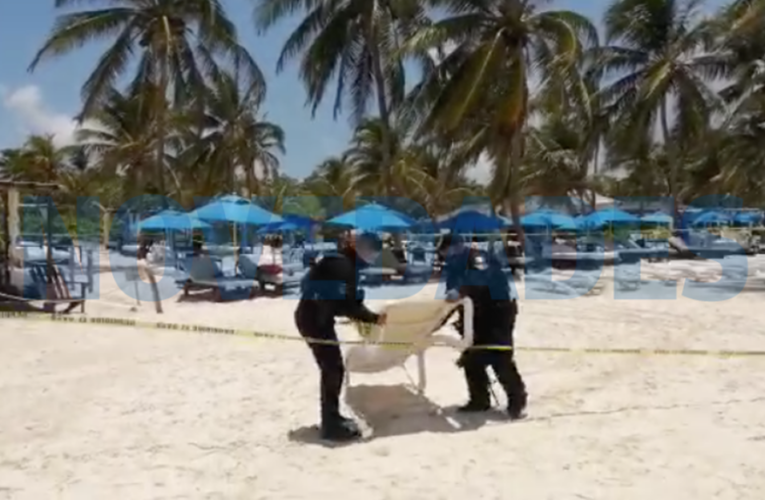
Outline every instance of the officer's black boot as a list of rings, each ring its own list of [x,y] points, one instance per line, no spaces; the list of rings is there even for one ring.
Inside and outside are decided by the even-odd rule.
[[[491,409],[491,404],[488,402],[481,402],[470,400],[464,405],[457,408],[457,411],[461,413],[476,413],[485,412]]]
[[[352,441],[362,437],[361,431],[357,424],[352,420],[341,416],[337,416],[329,418],[323,418],[321,428],[321,437],[326,440],[339,442]]]
[[[527,394],[525,385],[520,375],[514,362],[510,361],[509,366],[506,367],[506,376],[502,382],[508,398],[508,414],[511,420],[516,420],[521,419],[525,417],[525,411],[527,403]]]
[[[512,354],[503,353],[495,356],[492,363],[496,375],[506,394],[508,402],[507,410],[509,417],[513,420],[522,419],[525,415],[525,410],[527,403],[527,394],[525,385],[512,358]]]
[[[527,395],[525,391],[509,397],[509,402],[507,411],[509,416],[511,420],[517,420],[525,418],[526,415],[525,410],[527,403]]]

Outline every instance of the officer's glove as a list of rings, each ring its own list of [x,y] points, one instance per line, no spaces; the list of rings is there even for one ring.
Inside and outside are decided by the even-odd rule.
[[[458,302],[460,299],[460,295],[459,291],[455,290],[449,290],[446,295],[446,301],[449,302]]]

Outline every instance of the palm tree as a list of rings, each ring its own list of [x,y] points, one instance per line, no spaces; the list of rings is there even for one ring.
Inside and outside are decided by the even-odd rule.
[[[725,70],[724,76],[728,83],[720,93],[726,102],[746,106],[747,99],[757,99],[757,96],[763,94],[765,79],[765,66],[762,62],[765,58],[765,0],[735,0],[722,8],[718,14],[710,23],[714,36],[713,41],[717,43],[716,49]]]
[[[762,146],[765,139],[765,104],[760,98],[760,108],[746,113],[742,109],[713,134],[709,135],[710,139],[705,148],[701,149],[703,157],[699,159],[703,177],[697,180],[696,185],[713,186],[716,192],[702,192],[698,194],[717,194],[724,193],[735,194],[743,199],[744,204],[760,206],[765,192],[765,180],[762,173],[765,162],[765,152]],[[751,97],[748,102],[753,105]]]
[[[359,176],[354,166],[344,157],[329,157],[319,164],[309,177],[303,182],[308,191],[324,200],[325,204],[332,199],[340,199],[342,207],[324,207],[332,211],[339,208],[344,211],[352,209],[356,198],[360,193]]]
[[[261,0],[256,9],[258,29],[265,30],[299,10],[305,11],[305,16],[286,41],[277,64],[277,70],[281,70],[289,59],[301,56],[300,76],[305,86],[313,114],[321,103],[333,78],[337,76],[334,104],[335,118],[340,114],[344,101],[349,101],[352,108],[351,118],[354,126],[359,126],[367,115],[370,101],[376,99],[381,125],[382,154],[380,170],[384,172],[389,169],[393,156],[393,140],[390,133],[394,109],[403,101],[405,85],[404,67],[398,50],[401,34],[407,34],[425,22],[425,14],[421,3],[414,0],[325,0],[306,2],[295,0]],[[391,188],[390,181],[386,181],[385,188]]]
[[[25,161],[22,148],[8,148],[0,151],[0,178],[17,179],[26,169]]]
[[[402,176],[406,174],[400,168],[404,165],[398,162],[406,147],[404,134],[400,129],[388,127],[383,120],[378,118],[368,118],[363,120],[355,130],[351,139],[349,148],[344,153],[345,158],[353,167],[358,177],[358,182],[372,192],[379,193],[384,193],[389,196],[402,195]],[[398,170],[397,175],[393,171]]]
[[[258,112],[262,99],[262,94],[257,86],[252,85],[242,90],[241,83],[235,75],[222,71],[214,80],[208,94],[205,124],[210,130],[203,140],[213,149],[212,161],[226,170],[228,181],[228,191],[234,191],[235,172],[238,167],[244,169],[248,194],[252,196],[259,193],[258,179],[256,169],[260,168],[266,178],[276,178],[280,162],[277,154],[285,154],[285,135],[283,129],[275,124],[259,119]]]
[[[60,147],[56,145],[52,135],[33,135],[28,137],[21,148],[1,151],[0,166],[4,175],[14,180],[57,184],[60,188],[52,197],[61,210],[70,210],[76,203],[78,197],[90,196],[100,191],[100,180],[95,169],[90,167],[91,163],[86,151],[77,145]]]
[[[407,198],[417,202],[433,218],[452,211],[460,206],[465,198],[472,197],[483,197],[482,189],[477,185],[471,185],[461,173],[454,176],[445,175],[447,169],[443,168],[434,172],[421,157],[414,156],[410,159],[415,165],[406,165],[406,176]]]
[[[568,120],[563,116],[549,115],[545,122],[536,127],[528,127],[526,133],[528,145],[528,150],[521,172],[521,183],[527,195],[562,197],[569,196],[572,191],[581,199],[585,199],[585,194],[590,190],[588,157],[583,153],[587,150],[588,130],[575,120]]]
[[[241,70],[261,89],[265,89],[263,75],[245,48],[239,44],[236,26],[227,16],[219,0],[89,0],[98,8],[62,14],[58,17],[51,33],[32,61],[30,71],[47,58],[58,57],[97,39],[111,39],[112,43],[103,55],[82,87],[83,106],[81,120],[95,113],[100,100],[109,94],[118,78],[126,74],[134,62],[137,63],[131,86],[134,91],[149,82],[159,89],[152,104],[156,109],[156,174],[160,192],[164,194],[166,115],[165,101],[169,93],[173,94],[175,102],[189,101],[204,84],[205,73],[215,73],[216,61],[223,58]],[[56,8],[67,8],[80,4],[83,0],[55,0]]]
[[[69,162],[72,151],[72,147],[59,147],[55,144],[53,135],[33,135],[28,137],[20,150],[11,151],[8,155],[8,171],[16,180],[46,183],[58,183],[63,173],[70,168]]]
[[[284,213],[284,209],[291,205],[295,206],[295,199],[304,194],[301,183],[295,179],[285,175],[277,175],[268,179],[264,184],[263,195],[258,197],[259,204],[276,213]]]
[[[653,138],[660,135],[671,171],[669,184],[676,211],[679,204],[680,186],[678,180],[678,166],[689,139],[704,132],[712,111],[717,107],[717,98],[705,82],[720,75],[722,70],[719,57],[702,52],[709,39],[709,25],[699,18],[700,0],[616,0],[608,9],[605,15],[606,38],[609,45],[600,50],[600,64],[605,77],[616,77],[602,91],[602,101],[615,126],[610,143],[611,149],[619,149],[626,155],[634,154],[643,155],[652,148]],[[671,119],[682,132],[679,143],[671,140],[672,130]]]
[[[465,138],[469,150],[486,153],[495,166],[491,189],[494,197],[507,205],[520,234],[520,189],[517,173],[525,153],[523,134],[529,111],[530,81],[535,78],[544,84],[553,79],[563,82],[571,80],[584,47],[597,42],[597,34],[593,25],[581,15],[568,11],[540,11],[536,0],[467,0],[459,2],[440,0],[435,4],[448,12],[446,17],[419,31],[407,44],[407,49],[416,53],[451,45],[454,49],[441,60],[432,75],[445,83],[428,89],[430,103],[419,132]],[[576,86],[568,85],[570,92],[577,92]]]
[[[148,89],[133,95],[126,95],[111,87],[101,99],[99,108],[94,112],[90,121],[93,125],[86,125],[79,129],[77,136],[78,141],[92,157],[97,158],[99,167],[106,176],[125,177],[123,192],[127,199],[147,191],[151,192],[157,190],[151,188],[151,168],[154,164],[154,154],[157,140],[156,131],[153,127],[146,125],[154,122],[156,108],[146,105],[142,96]]]

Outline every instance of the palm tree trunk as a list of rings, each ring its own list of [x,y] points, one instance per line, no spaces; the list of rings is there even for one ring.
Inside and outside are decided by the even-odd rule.
[[[159,88],[157,94],[157,131],[158,135],[157,140],[157,149],[156,153],[157,157],[157,178],[159,194],[164,197],[166,193],[164,178],[164,164],[165,144],[166,122],[166,116],[168,79],[168,63],[166,57],[163,56],[160,65],[160,77]],[[164,199],[162,208],[166,208]]]
[[[367,19],[367,43],[370,48],[373,61],[373,71],[376,88],[376,95],[382,126],[381,132],[382,136],[383,158],[381,168],[383,169],[384,183],[384,188],[387,196],[392,195],[392,176],[390,170],[392,167],[392,153],[391,134],[390,111],[387,101],[385,79],[379,49],[374,31],[374,26],[371,19]]]
[[[245,168],[246,180],[246,187],[249,199],[252,199],[254,195],[253,186],[254,185],[252,168]]]
[[[111,224],[110,218],[112,213],[108,209],[103,211],[102,219],[103,229],[103,243],[105,248],[107,248],[109,243]]]
[[[593,172],[595,176],[597,176],[599,172],[600,160],[599,161],[601,147],[600,142],[599,140],[594,149],[593,168]]]
[[[677,198],[677,171],[676,158],[674,153],[675,149],[673,145],[671,145],[667,113],[667,105],[666,98],[661,102],[660,114],[661,124],[665,150],[670,171],[669,189],[673,204],[673,210],[675,219],[677,219],[679,214],[679,201]]]
[[[525,235],[520,218],[520,188],[517,175],[524,154],[523,149],[523,136],[522,128],[517,128],[510,142],[509,169],[508,195],[506,199],[513,224],[522,251],[525,247]]]

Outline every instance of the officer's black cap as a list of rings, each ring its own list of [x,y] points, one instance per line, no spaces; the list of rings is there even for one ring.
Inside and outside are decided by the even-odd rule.
[[[448,249],[449,247],[463,244],[464,242],[463,238],[460,235],[448,233],[450,234],[446,234],[442,237],[438,246],[438,251],[440,252]]]

